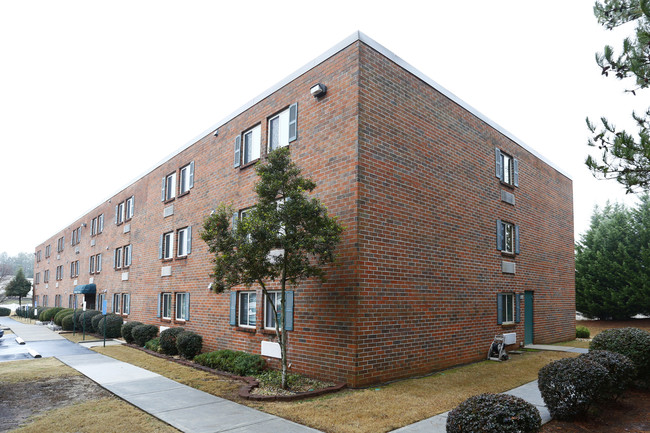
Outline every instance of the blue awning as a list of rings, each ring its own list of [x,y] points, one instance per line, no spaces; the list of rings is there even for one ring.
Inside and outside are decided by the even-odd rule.
[[[85,285],[79,285],[75,286],[73,294],[95,294],[96,292],[96,285],[94,284],[87,284]]]

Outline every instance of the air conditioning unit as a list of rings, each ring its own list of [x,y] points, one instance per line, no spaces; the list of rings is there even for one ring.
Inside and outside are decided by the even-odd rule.
[[[505,345],[509,345],[516,344],[517,340],[516,335],[516,333],[504,333],[503,335],[504,339],[504,343]]]

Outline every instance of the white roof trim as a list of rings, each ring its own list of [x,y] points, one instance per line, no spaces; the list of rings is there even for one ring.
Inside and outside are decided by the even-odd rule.
[[[126,184],[99,204],[90,209],[81,215],[86,215],[124,190],[194,144],[250,108],[292,81],[357,41],[361,41],[389,59],[407,71],[425,82],[455,103],[462,107],[517,144],[571,180],[569,174],[548,159],[464,101],[377,42],[360,31],[356,31],[346,38],[313,60],[306,64],[236,110],[198,135],[175,151],[164,158],[147,170]]]

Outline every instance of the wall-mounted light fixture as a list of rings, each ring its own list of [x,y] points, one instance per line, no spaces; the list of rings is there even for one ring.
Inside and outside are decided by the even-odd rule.
[[[327,91],[327,87],[323,84],[319,83],[310,88],[310,92],[312,96],[316,97],[314,98],[319,98],[325,95]]]
[[[217,129],[213,132],[213,136],[217,137],[219,132],[219,130]]]
[[[86,223],[82,223],[82,227],[85,227],[83,228],[87,227],[87,224]]]

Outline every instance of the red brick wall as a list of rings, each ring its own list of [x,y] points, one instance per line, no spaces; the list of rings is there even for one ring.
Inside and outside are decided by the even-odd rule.
[[[204,137],[36,248],[40,250],[52,243],[53,256],[35,264],[42,276],[35,295],[48,294],[51,307],[56,293],[63,293],[64,307],[75,283],[69,276],[69,261],[80,259],[79,285],[89,283],[88,256],[103,252],[103,271],[93,278],[99,292],[131,294],[131,314],[125,319],[165,326],[183,326],[204,336],[204,350],[227,348],[259,353],[262,340],[274,341],[274,335],[263,330],[261,291],[257,287],[257,327],[251,331],[229,325],[229,293],[215,294],[209,290],[211,259],[199,234],[203,219],[220,203],[231,203],[236,210],[254,205],[253,187],[256,177],[252,166],[233,169],[233,146],[236,135],[260,123],[263,159],[267,142],[267,119],[291,104],[298,103],[298,140],[290,144],[293,159],[317,184],[316,194],[345,227],[336,265],[330,266],[326,283],[308,282],[295,289],[294,331],[290,332],[289,360],[295,371],[359,385],[406,376],[483,358],[494,334],[512,330],[523,340],[523,321],[508,330],[496,325],[496,292],[535,290],[536,342],[567,340],[574,333],[572,203],[571,181],[472,115],[361,42],[356,42],[303,74],[220,127],[218,135]],[[495,219],[516,221],[521,227],[521,253],[515,258],[517,274],[501,274],[501,255],[495,248]],[[515,188],[516,206],[500,202],[501,185],[494,174],[495,145],[520,159],[520,188]],[[157,257],[160,234],[192,225],[192,253],[186,258],[163,262]],[[167,203],[161,202],[161,179],[193,160],[195,164],[194,188],[186,195]],[[156,317],[158,293],[190,292],[191,309],[189,322],[163,321]],[[128,233],[114,223],[114,205],[134,194],[136,210]],[[114,248],[132,243],[134,259],[126,282],[112,266]],[[91,247],[90,219],[104,212],[105,228]],[[70,244],[70,230],[85,222],[78,255]],[[309,94],[309,87],[319,81],[327,85],[328,94],[317,101]],[[57,260],[56,241],[64,233],[66,237],[66,249]],[[63,263],[65,276],[56,288],[55,268]],[[42,282],[44,269],[51,269],[49,288]],[[161,277],[162,266],[172,267],[172,276]],[[174,215],[163,217],[164,207],[174,205]]]

